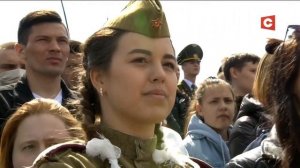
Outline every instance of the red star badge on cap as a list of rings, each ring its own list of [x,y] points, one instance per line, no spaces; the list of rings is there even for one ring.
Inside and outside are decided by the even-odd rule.
[[[159,28],[162,24],[161,20],[158,18],[153,20],[152,21],[152,27],[157,28]]]

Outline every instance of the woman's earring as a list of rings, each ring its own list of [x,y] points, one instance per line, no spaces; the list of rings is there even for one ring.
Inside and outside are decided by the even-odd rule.
[[[99,91],[100,96],[103,96],[103,90],[100,86]]]

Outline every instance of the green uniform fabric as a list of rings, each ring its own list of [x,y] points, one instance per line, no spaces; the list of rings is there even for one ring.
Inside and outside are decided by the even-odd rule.
[[[170,37],[169,29],[166,18],[159,0],[132,0],[121,12],[117,17],[110,20],[103,26],[105,27],[119,29],[137,33],[144,35],[148,37],[157,38]]]
[[[183,139],[185,137],[184,132],[184,125],[190,100],[189,99],[186,95],[183,94],[178,90],[177,89],[175,103],[170,114],[167,118],[167,126],[172,129],[179,133]]]
[[[182,168],[182,166],[176,164],[170,161],[168,161],[158,166],[152,159],[152,154],[156,147],[157,141],[156,136],[150,139],[144,140],[128,135],[112,129],[104,125],[101,125],[99,130],[106,138],[110,140],[113,145],[118,146],[121,150],[121,156],[118,161],[120,167],[129,168]],[[106,158],[103,162],[100,157],[92,157],[88,156],[85,152],[74,152],[77,151],[72,149],[68,148],[64,150],[58,150],[56,154],[52,152],[50,156],[46,154],[46,156],[41,158],[36,163],[33,167],[44,168],[110,168],[111,166]],[[185,168],[192,168],[191,164],[186,164]]]

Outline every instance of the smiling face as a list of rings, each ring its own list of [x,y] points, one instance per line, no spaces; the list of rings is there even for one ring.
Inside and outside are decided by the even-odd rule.
[[[234,108],[235,108],[233,95],[229,87],[229,86],[224,85],[220,84],[214,84],[205,89],[201,104],[197,104],[197,111],[198,115],[202,116],[206,124],[215,129],[221,131],[227,129],[232,122],[234,113]]]
[[[61,75],[65,68],[66,62],[68,58],[70,50],[69,45],[69,40],[67,31],[63,24],[57,23],[42,23],[33,26],[30,30],[30,34],[29,34],[27,43],[26,45],[18,44],[17,51],[25,58],[26,62],[26,67],[27,73],[36,73],[45,75],[49,76],[50,75],[54,76]]]
[[[15,139],[13,147],[12,159],[14,168],[22,168],[25,166],[30,166],[38,155],[39,154],[48,147],[55,144],[66,141],[70,136],[64,123],[62,120],[50,114],[44,113],[43,114],[30,116],[23,120],[20,124],[17,130]]]
[[[96,70],[92,73],[92,80],[94,80],[94,87],[97,89],[102,88],[103,92],[103,96],[101,96],[102,116],[102,121],[108,124],[119,125],[153,125],[160,122],[169,115],[174,104],[177,84],[176,71],[177,64],[174,55],[174,51],[171,42],[169,38],[160,38],[154,39],[135,33],[126,33],[120,38],[116,49],[112,56],[112,61],[109,70],[103,73]]]

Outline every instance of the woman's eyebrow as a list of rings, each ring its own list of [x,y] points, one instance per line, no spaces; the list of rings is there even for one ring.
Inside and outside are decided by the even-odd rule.
[[[129,54],[140,53],[150,56],[152,55],[152,52],[148,50],[142,49],[134,49],[130,51]]]
[[[129,54],[139,53],[144,54],[150,56],[152,56],[152,52],[148,50],[144,49],[134,49],[130,51]],[[164,57],[164,59],[171,59],[175,61],[176,61],[176,58],[171,54],[165,54]]]
[[[174,57],[172,54],[165,54],[164,57],[164,59],[171,59],[175,61],[176,61],[175,55]]]

